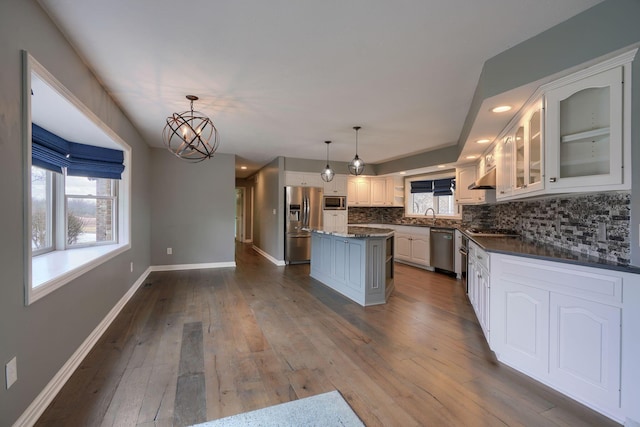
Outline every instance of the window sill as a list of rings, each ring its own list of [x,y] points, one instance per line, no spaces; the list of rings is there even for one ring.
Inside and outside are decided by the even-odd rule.
[[[28,290],[27,305],[32,303],[85,273],[129,249],[131,244],[116,244],[112,245],[97,246],[60,251],[56,251],[33,257],[31,264],[31,282]]]

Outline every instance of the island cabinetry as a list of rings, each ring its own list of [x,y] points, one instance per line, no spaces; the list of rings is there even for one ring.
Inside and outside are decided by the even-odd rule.
[[[548,121],[547,132],[548,185],[551,190],[586,187],[619,186],[624,183],[623,175],[623,66],[614,68],[579,80],[548,91],[546,96]]]
[[[393,288],[393,235],[382,235],[367,237],[348,237],[320,232],[312,232],[311,271],[311,277],[319,281],[361,305],[365,306],[385,303]]]
[[[395,260],[401,262],[414,265],[426,267],[430,266],[430,229],[426,227],[396,226],[395,243]]]
[[[492,254],[491,321],[491,346],[500,360],[522,371],[609,416],[619,417],[621,412],[621,389],[624,389],[621,378],[622,360],[623,301],[622,296],[624,279],[629,281],[625,285],[637,286],[637,276],[634,284],[630,275],[590,268],[497,254]],[[638,326],[626,325],[631,330],[638,332]]]

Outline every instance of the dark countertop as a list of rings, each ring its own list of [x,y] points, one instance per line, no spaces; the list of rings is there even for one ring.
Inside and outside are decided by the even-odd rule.
[[[381,237],[386,237],[394,234],[394,230],[390,229],[368,227],[362,226],[349,226],[347,227],[327,227],[305,228],[305,230],[318,233],[334,235],[339,237],[356,238]]]
[[[585,254],[578,253],[550,245],[537,243],[520,237],[489,237],[467,236],[485,250],[491,253],[498,253],[508,255],[513,255],[531,258],[577,265],[614,270],[636,274],[640,274],[640,268],[632,266],[624,265]]]
[[[458,226],[395,223],[387,225],[397,226],[424,227],[446,229],[454,229],[458,230],[466,235],[483,249],[491,253],[497,253],[550,261],[619,271],[636,274],[640,274],[640,267],[625,265],[585,254],[571,251],[547,244],[543,244],[530,240],[519,237],[492,237],[472,236],[464,232],[465,228]]]

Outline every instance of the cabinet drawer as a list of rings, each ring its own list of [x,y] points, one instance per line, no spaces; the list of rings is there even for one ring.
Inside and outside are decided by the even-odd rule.
[[[516,283],[532,286],[607,304],[618,305],[622,304],[622,276],[613,272],[607,273],[602,270],[559,263],[554,263],[529,259],[504,256],[501,263],[501,277]]]
[[[469,257],[475,260],[479,265],[483,266],[486,271],[490,271],[489,264],[489,254],[481,248],[476,244],[472,242],[469,242]]]

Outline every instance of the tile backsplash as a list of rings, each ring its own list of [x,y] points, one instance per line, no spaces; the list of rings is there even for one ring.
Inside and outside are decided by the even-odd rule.
[[[609,192],[605,193],[560,196],[535,200],[519,201],[477,206],[464,206],[461,220],[437,220],[436,226],[452,226],[511,229],[530,240],[593,256],[626,265],[630,264],[630,219],[631,197],[629,192]],[[348,214],[350,223],[431,224],[432,220],[428,218],[413,218],[403,217],[404,209],[387,207],[371,208],[350,207]]]

